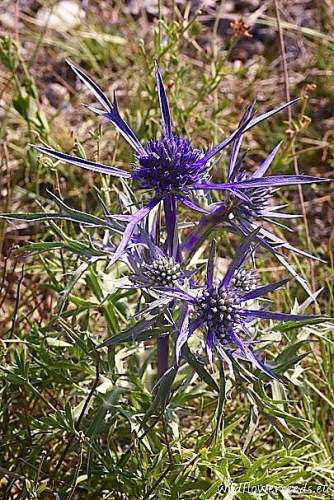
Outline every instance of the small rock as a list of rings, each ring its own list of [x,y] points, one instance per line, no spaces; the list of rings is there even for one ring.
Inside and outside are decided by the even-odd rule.
[[[47,25],[51,29],[62,31],[67,31],[76,26],[84,19],[85,12],[77,2],[69,0],[62,0],[51,9],[48,7],[44,7],[38,11],[36,18],[37,24],[43,26]]]
[[[56,109],[61,108],[64,104],[68,102],[69,98],[69,95],[67,89],[63,86],[58,83],[51,83],[47,86],[46,90],[45,95],[51,105]]]

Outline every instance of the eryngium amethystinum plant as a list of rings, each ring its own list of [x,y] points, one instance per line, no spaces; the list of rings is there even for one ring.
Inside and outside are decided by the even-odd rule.
[[[59,213],[1,214],[2,218],[18,220],[43,221],[69,220],[78,223],[84,231],[78,241],[64,237],[61,247],[81,255],[83,262],[61,297],[62,310],[72,288],[89,266],[100,260],[105,261],[111,290],[131,290],[137,297],[137,314],[129,318],[124,330],[96,346],[96,350],[121,343],[142,341],[157,338],[159,380],[156,386],[158,400],[166,406],[174,379],[179,369],[188,364],[207,383],[217,386],[210,372],[217,374],[216,361],[220,364],[219,372],[238,384],[288,380],[288,373],[282,374],[298,359],[293,357],[281,367],[273,358],[265,360],[265,348],[270,342],[272,327],[263,327],[263,321],[292,322],[295,327],[310,321],[320,321],[319,317],[272,311],[273,307],[265,296],[287,283],[288,278],[268,285],[260,283],[256,265],[258,252],[267,250],[274,254],[311,294],[308,286],[281,254],[284,249],[304,254],[265,228],[278,218],[287,219],[295,215],[279,211],[284,207],[273,204],[273,190],[282,186],[320,182],[328,179],[302,175],[266,175],[279,149],[280,143],[250,175],[246,170],[239,152],[246,131],[296,102],[292,101],[259,116],[254,115],[254,103],[248,107],[236,130],[219,144],[205,151],[194,146],[194,140],[173,133],[169,104],[159,68],[155,69],[156,84],[162,116],[162,134],[144,144],[120,115],[115,94],[112,102],[88,75],[78,67],[70,64],[75,73],[97,100],[102,108],[86,107],[111,122],[132,148],[135,157],[128,170],[73,156],[44,146],[34,146],[38,151],[60,161],[121,179],[122,190],[115,189],[125,213],[112,214],[101,198],[104,216],[95,216],[71,208],[54,194],[49,194],[59,208]],[[222,270],[218,264],[225,252],[221,248],[216,256],[215,245],[209,243],[208,238],[213,229],[217,237],[217,229],[238,235],[240,243],[230,264]],[[227,146],[231,147],[225,182],[212,182],[213,159]],[[201,218],[196,228],[185,224],[188,209],[200,212]],[[213,191],[218,191],[224,200],[210,203]],[[175,348],[167,342],[172,337]],[[94,236],[87,235],[90,230],[95,230]],[[207,257],[194,258],[199,253]],[[224,171],[224,165],[216,161]]]
[[[118,177],[131,179],[136,181],[139,189],[153,192],[152,199],[130,217],[122,215],[113,217],[129,221],[121,241],[113,257],[113,263],[122,255],[138,225],[152,210],[162,202],[164,207],[168,241],[174,238],[176,220],[177,200],[194,210],[203,211],[192,199],[197,190],[225,190],[238,199],[242,198],[244,205],[251,204],[250,191],[262,189],[267,191],[276,186],[281,186],[319,182],[325,180],[317,177],[300,175],[283,175],[263,177],[266,170],[263,165],[259,168],[258,175],[250,179],[236,178],[226,183],[215,184],[209,181],[212,159],[233,141],[237,144],[232,153],[232,167],[236,161],[236,157],[243,134],[259,123],[292,104],[292,101],[257,117],[252,114],[254,105],[249,108],[238,128],[221,143],[205,152],[194,147],[190,139],[173,134],[170,110],[160,71],[156,66],[156,83],[162,116],[162,137],[158,139],[151,139],[146,145],[142,144],[134,132],[122,118],[119,112],[115,92],[112,103],[91,78],[79,68],[70,63],[71,68],[97,99],[103,109],[88,105],[89,109],[112,122],[134,151],[135,157],[134,167],[131,172],[69,155],[41,146],[35,147],[40,152],[62,161],[91,170]]]
[[[306,256],[312,259],[319,260],[317,257],[295,247],[275,235],[267,228],[262,225],[265,223],[274,224],[287,229],[282,223],[282,221],[299,217],[295,214],[291,214],[280,211],[288,206],[273,204],[274,187],[279,188],[282,184],[287,185],[290,179],[292,184],[301,184],[309,181],[303,176],[267,176],[266,174],[281,147],[282,141],[277,145],[262,163],[257,167],[253,173],[249,174],[244,163],[244,156],[238,158],[244,136],[242,132],[233,142],[232,148],[227,168],[227,179],[230,186],[238,184],[238,187],[228,190],[224,201],[212,204],[209,208],[207,213],[200,222],[197,231],[191,234],[183,245],[183,250],[190,253],[197,248],[200,240],[207,236],[210,231],[219,223],[224,223],[229,230],[243,236],[248,236],[255,228],[260,227],[258,241],[262,246],[276,257],[280,262],[297,280],[311,296],[311,292],[306,281],[292,268],[290,263],[283,257],[281,250],[286,249],[298,254]],[[239,124],[239,131],[247,123],[254,119],[254,103],[248,106]],[[216,189],[216,184],[206,185],[206,189]]]

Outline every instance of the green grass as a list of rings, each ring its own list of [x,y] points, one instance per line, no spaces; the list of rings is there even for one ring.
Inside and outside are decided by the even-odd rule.
[[[222,381],[218,364],[206,384],[190,366],[182,367],[172,384],[172,397],[164,413],[152,403],[156,375],[155,340],[109,348],[100,357],[91,349],[105,337],[119,333],[135,312],[137,295],[112,291],[109,278],[119,276],[119,266],[111,272],[103,260],[84,270],[80,253],[92,245],[86,233],[80,233],[76,224],[64,221],[28,224],[24,220],[14,223],[0,222],[0,245],[2,249],[1,306],[1,326],[0,488],[3,498],[31,498],[138,499],[217,499],[223,484],[281,487],[298,486],[309,489],[307,498],[318,498],[316,487],[329,488],[321,497],[329,498],[334,485],[333,467],[334,351],[332,322],[267,331],[282,343],[268,343],[268,352],[275,354],[299,346],[300,363],[288,373],[295,383],[283,388],[276,383],[248,388],[240,383],[230,390],[228,377],[218,392],[213,388]],[[0,77],[1,212],[54,212],[57,208],[46,191],[58,192],[68,205],[96,216],[102,215],[98,192],[113,211],[119,209],[111,180],[44,159],[40,160],[27,144],[43,142],[69,152],[124,166],[131,160],[128,149],[116,132],[80,105],[91,97],[78,85],[64,62],[68,57],[91,73],[109,93],[116,87],[122,111],[143,140],[157,133],[160,124],[153,75],[154,61],[160,62],[168,85],[174,123],[181,134],[185,129],[199,147],[207,147],[231,131],[239,120],[243,106],[258,94],[258,110],[269,109],[284,100],[280,65],[272,62],[279,56],[279,45],[264,45],[264,51],[239,64],[230,59],[239,39],[233,34],[223,38],[194,11],[184,19],[170,8],[164,19],[134,21],[121,1],[107,13],[93,2],[82,25],[63,33],[37,27],[24,16],[16,32],[4,33],[0,45],[1,73]],[[292,96],[302,96],[302,104],[294,112],[294,137],[300,170],[307,174],[333,176],[330,118],[325,111],[333,106],[333,38],[321,6],[314,30],[299,29],[293,22],[286,25],[288,35],[293,34],[304,50],[298,61],[289,61]],[[317,304],[307,308],[333,317],[333,263],[331,222],[334,211],[329,186],[305,187],[306,210],[311,232],[311,250],[327,261],[314,264],[315,288],[324,287]],[[280,116],[248,133],[246,142],[250,150],[249,166],[262,158],[283,137],[286,144],[272,171],[292,173],[291,140],[286,133],[286,116]],[[287,289],[276,294],[276,310],[288,311],[307,300],[303,291],[292,282]],[[284,276],[283,270],[269,257],[263,255],[261,276],[267,281]],[[293,244],[308,249],[302,220],[287,237]],[[46,97],[55,82],[66,90],[56,109]],[[261,498],[303,498],[304,493],[268,491]],[[305,277],[311,278],[310,261],[289,257]],[[297,190],[282,190],[282,200],[300,208]],[[222,256],[231,257],[234,251],[225,235],[221,236]],[[220,498],[259,498],[259,494],[243,491],[227,497],[221,490]],[[259,22],[276,26],[270,6]],[[216,178],[224,178],[224,155],[215,168]],[[318,86],[308,99],[302,89],[307,82]],[[91,237],[101,238],[102,230],[97,230]],[[254,404],[259,393],[264,404]]]

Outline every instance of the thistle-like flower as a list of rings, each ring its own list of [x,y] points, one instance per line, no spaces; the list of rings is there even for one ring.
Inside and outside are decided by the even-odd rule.
[[[224,148],[235,140],[239,143],[241,137],[248,130],[293,103],[292,101],[257,117],[249,114],[235,131],[223,141],[206,153],[194,147],[189,139],[181,137],[173,133],[171,117],[167,97],[159,69],[156,66],[156,82],[162,115],[163,136],[159,139],[151,139],[146,145],[142,144],[135,133],[120,115],[115,95],[112,103],[93,80],[79,68],[71,64],[72,68],[81,81],[87,86],[101,105],[103,109],[88,105],[89,109],[105,118],[109,119],[133,149],[135,156],[135,166],[132,173],[115,167],[76,157],[41,146],[35,147],[39,151],[64,162],[109,175],[131,179],[137,182],[139,188],[148,190],[153,192],[152,199],[132,216],[127,218],[128,224],[121,241],[113,257],[114,261],[118,260],[126,248],[138,224],[142,220],[158,205],[163,202],[168,236],[172,239],[175,229],[177,202],[179,201],[194,210],[205,211],[192,200],[192,192],[201,189],[221,189],[228,190],[236,196],[241,192],[255,188],[265,188],[269,186],[311,182],[317,182],[322,179],[309,176],[273,176],[269,178],[256,178],[248,180],[238,180],[224,184],[215,184],[208,182],[208,178],[212,159],[216,155]]]
[[[205,330],[205,344],[208,357],[211,363],[215,349],[224,360],[241,358],[251,363],[257,368],[272,378],[279,378],[254,352],[253,347],[258,341],[254,339],[249,324],[255,320],[262,319],[284,321],[294,321],[310,319],[316,316],[311,316],[270,312],[265,307],[251,308],[252,301],[258,300],[287,283],[288,279],[286,279],[263,286],[257,284],[254,271],[247,271],[243,266],[254,250],[254,243],[259,230],[255,230],[243,240],[224,276],[218,284],[214,283],[213,275],[214,265],[214,252],[212,251],[208,261],[205,287],[195,297],[187,293],[183,293],[182,302],[188,304],[187,311],[183,316],[177,339],[177,358],[180,359],[182,347],[192,333],[199,329]],[[190,321],[191,312],[196,316]],[[167,293],[172,296],[172,289]],[[177,291],[178,297],[181,292]]]
[[[142,273],[149,283],[153,286],[157,285],[158,286],[173,286],[181,279],[182,273],[180,264],[174,261],[170,256],[169,258],[161,258],[153,261],[149,263],[144,263]]]
[[[163,249],[154,243],[151,235],[141,227],[139,227],[139,233],[136,238],[136,243],[127,249],[122,257],[130,269],[129,283],[131,288],[145,288],[150,290],[154,290],[160,287],[177,287],[193,274],[185,270],[177,252],[178,248],[177,240],[174,240],[176,244],[168,256]]]
[[[291,180],[289,184],[294,185],[309,183],[309,176],[282,176],[268,177],[266,174],[277,154],[282,144],[282,141],[276,146],[268,156],[256,169],[252,174],[248,174],[245,169],[242,160],[238,159],[240,148],[242,143],[243,135],[240,135],[233,145],[228,166],[228,182],[231,184],[238,183],[250,186],[242,190],[234,189],[229,191],[226,202],[232,201],[232,207],[229,218],[232,225],[241,227],[245,230],[245,234],[249,234],[254,228],[254,224],[265,221],[270,223],[277,224],[276,219],[287,219],[299,217],[295,214],[290,214],[279,211],[287,205],[275,205],[273,199],[274,191],[276,186],[288,185],[284,179]],[[253,117],[253,105],[248,107],[239,125],[240,127],[246,122]],[[271,235],[274,242],[275,237],[263,229],[258,232],[268,240]],[[319,181],[328,181],[329,179],[320,178]],[[283,182],[279,183],[281,177]]]
[[[259,226],[258,242],[273,254],[298,281],[311,296],[312,294],[305,280],[293,269],[279,251],[284,248],[304,256],[318,260],[318,258],[293,246],[280,238],[262,225],[270,223],[286,228],[278,219],[286,220],[298,217],[298,215],[281,212],[288,205],[275,205],[273,198],[276,188],[283,186],[307,184],[311,182],[330,181],[330,179],[300,175],[287,175],[267,176],[266,174],[281,146],[281,141],[251,175],[247,173],[242,160],[238,158],[244,134],[240,133],[233,143],[231,154],[229,159],[227,175],[227,183],[218,185],[209,183],[206,184],[205,189],[225,189],[227,193],[225,198],[222,202],[211,205],[199,225],[184,244],[182,249],[190,253],[193,247],[197,246],[204,234],[208,234],[209,227],[213,228],[217,224],[225,223],[234,232],[242,236],[246,236]],[[244,125],[254,118],[254,102],[246,111],[239,125],[239,129],[243,129]]]
[[[227,190],[230,196],[235,203],[234,215],[248,220],[260,217],[265,218],[278,217],[274,207],[271,211],[269,200],[275,187],[303,184],[307,184],[317,182],[329,181],[329,179],[311,176],[299,175],[285,175],[267,176],[265,175],[276,155],[282,143],[279,143],[260,166],[256,170],[251,176],[244,171],[242,161],[238,161],[238,157],[245,131],[248,130],[247,124],[254,122],[254,112],[255,100],[246,110],[239,124],[238,128],[239,132],[234,140],[228,166],[228,176],[227,183],[202,183],[199,187],[194,186],[194,189],[223,190]],[[279,216],[283,218],[287,215],[280,213]]]

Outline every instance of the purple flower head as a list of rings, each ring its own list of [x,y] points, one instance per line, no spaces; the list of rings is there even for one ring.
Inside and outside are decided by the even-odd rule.
[[[236,189],[229,191],[225,204],[231,202],[231,210],[228,217],[229,224],[234,231],[244,236],[250,234],[259,224],[268,223],[289,229],[276,219],[288,220],[299,216],[295,214],[290,214],[279,211],[287,205],[274,205],[274,198],[275,187],[282,185],[297,185],[328,180],[309,176],[297,175],[265,176],[282,144],[280,142],[251,175],[247,173],[241,161],[237,162],[237,154],[241,144],[241,138],[233,145],[228,172],[228,178],[231,183],[237,183],[241,185],[254,183],[253,186],[240,190]],[[258,238],[258,242],[273,254],[298,281],[311,296],[312,293],[304,279],[296,273],[289,263],[281,254],[281,249],[283,248],[308,257],[316,259],[317,258],[294,247],[287,242],[277,237],[267,229],[260,227]],[[219,203],[214,209],[219,209]]]
[[[250,186],[241,190],[237,188],[230,191],[228,197],[233,203],[230,218],[235,220],[239,223],[247,225],[258,220],[263,220],[275,223],[276,218],[287,219],[297,217],[297,215],[278,212],[282,208],[286,206],[275,206],[273,199],[275,188],[285,185],[297,185],[323,181],[327,179],[309,176],[297,175],[265,176],[275,157],[280,148],[282,143],[279,143],[268,156],[257,168],[254,173],[248,174],[243,164],[242,160],[237,161],[237,155],[241,144],[242,136],[233,146],[228,169],[228,181],[231,183],[237,183]]]
[[[173,286],[182,280],[182,272],[181,265],[175,261],[172,257],[168,257],[154,260],[148,263],[144,263],[143,266],[142,273],[145,279],[149,282],[151,286]]]
[[[149,189],[153,189],[158,196],[165,196],[172,193],[177,194],[188,194],[189,190],[194,183],[201,182],[206,173],[206,168],[198,166],[198,160],[204,154],[199,150],[194,148],[189,140],[176,136],[172,136],[157,140],[153,140],[149,141],[146,147],[146,154],[138,156],[138,164],[132,174],[132,178],[138,182],[141,188]]]
[[[242,291],[246,292],[250,291],[256,287],[258,282],[258,277],[257,273],[255,269],[246,269],[242,268],[242,269],[237,270],[233,276],[232,281],[233,288]]]
[[[205,330],[205,345],[210,362],[215,349],[224,359],[236,359],[240,358],[249,362],[272,378],[279,378],[254,352],[252,347],[259,342],[254,339],[250,325],[254,320],[263,319],[269,319],[281,321],[302,320],[314,318],[310,316],[270,312],[264,307],[252,308],[252,301],[259,300],[267,294],[286,284],[288,279],[262,286],[258,286],[255,271],[245,269],[245,263],[254,251],[254,245],[259,229],[245,238],[237,250],[234,258],[224,276],[219,283],[215,283],[213,278],[214,258],[214,252],[211,253],[208,263],[206,284],[196,297],[189,296],[183,298],[195,314],[195,318],[191,321],[187,317],[187,328],[180,328],[177,343],[177,357],[180,357],[182,347],[192,333],[199,328]]]
[[[142,231],[138,239],[140,243],[127,250],[125,260],[127,261],[132,272],[130,279],[134,287],[145,288],[153,288],[167,286],[176,286],[180,283],[183,283],[190,273],[184,272],[182,264],[176,261],[175,257],[166,255],[161,249],[151,241],[149,235],[145,235],[144,245],[142,245],[144,232]]]
[[[192,191],[200,189],[239,189],[243,190],[246,186],[235,183],[227,185],[207,183],[212,158],[234,141],[239,140],[242,134],[256,125],[295,102],[292,101],[266,113],[256,117],[251,114],[247,115],[237,129],[221,143],[206,152],[202,152],[192,146],[190,140],[178,136],[172,132],[172,122],[167,98],[159,68],[156,66],[156,83],[162,116],[162,138],[157,140],[151,140],[144,146],[131,128],[120,115],[115,94],[111,102],[96,83],[85,73],[79,68],[70,63],[71,68],[90,91],[103,108],[87,105],[90,110],[111,121],[133,150],[135,155],[134,170],[130,172],[111,166],[73,156],[41,146],[35,147],[38,151],[64,162],[109,175],[131,179],[138,182],[139,187],[153,192],[152,199],[134,214],[126,219],[128,223],[120,244],[113,257],[114,261],[118,260],[126,248],[136,230],[138,224],[163,200],[167,234],[170,241],[173,237],[175,228],[177,200],[193,210],[205,212],[203,208],[197,206],[191,198]],[[273,182],[278,180],[272,177]],[[248,187],[257,187],[252,185]]]
[[[135,238],[135,243],[128,247],[121,258],[127,265],[130,271],[128,287],[132,288],[145,289],[148,291],[153,291],[155,296],[160,293],[160,289],[167,290],[171,287],[176,288],[182,285],[191,278],[194,273],[185,269],[184,263],[180,260],[180,256],[177,252],[178,248],[178,244],[175,240],[175,244],[170,254],[167,254],[163,248],[155,244],[152,237],[156,230],[154,222],[152,230],[149,232],[142,227],[138,227],[138,232]]]
[[[241,146],[245,131],[248,130],[247,123],[251,123],[257,118],[254,118],[254,103],[247,108],[239,124],[238,128],[239,132],[234,140],[228,166],[228,174],[227,183],[213,184],[215,183],[207,183],[198,187],[198,189],[221,190],[227,190],[227,198],[224,202],[224,207],[227,202],[231,202],[232,206],[230,210],[230,218],[236,220],[238,224],[249,224],[259,219],[269,220],[277,218],[287,219],[296,216],[279,212],[278,210],[284,207],[275,206],[270,202],[275,189],[283,186],[307,184],[319,182],[330,181],[327,179],[313,176],[299,175],[285,175],[267,176],[266,174],[274,159],[282,143],[279,143],[262,163],[261,163],[253,174],[248,174],[245,169],[242,159],[238,159]],[[212,210],[217,211],[221,210],[223,204],[215,204]]]
[[[243,158],[239,159],[239,155],[244,133],[245,124],[254,120],[254,103],[246,109],[239,126],[240,132],[233,142],[227,170],[227,182],[223,184],[206,183],[205,189],[221,189],[227,191],[224,201],[210,205],[207,215],[204,215],[198,226],[185,243],[182,249],[187,253],[191,253],[201,241],[203,235],[207,235],[210,229],[214,228],[218,224],[227,222],[227,227],[234,232],[242,236],[247,236],[260,225],[257,224],[269,223],[286,228],[278,219],[286,220],[292,218],[298,217],[298,215],[286,213],[279,211],[287,205],[274,205],[274,192],[281,186],[297,185],[328,181],[329,179],[311,176],[299,175],[286,175],[266,176],[267,172],[278,152],[282,143],[278,144],[268,156],[257,168],[254,173],[248,173],[243,162]],[[270,251],[298,281],[311,297],[312,293],[307,283],[292,267],[279,251],[284,248],[311,258],[317,258],[294,247],[261,226],[257,240],[265,249]]]

